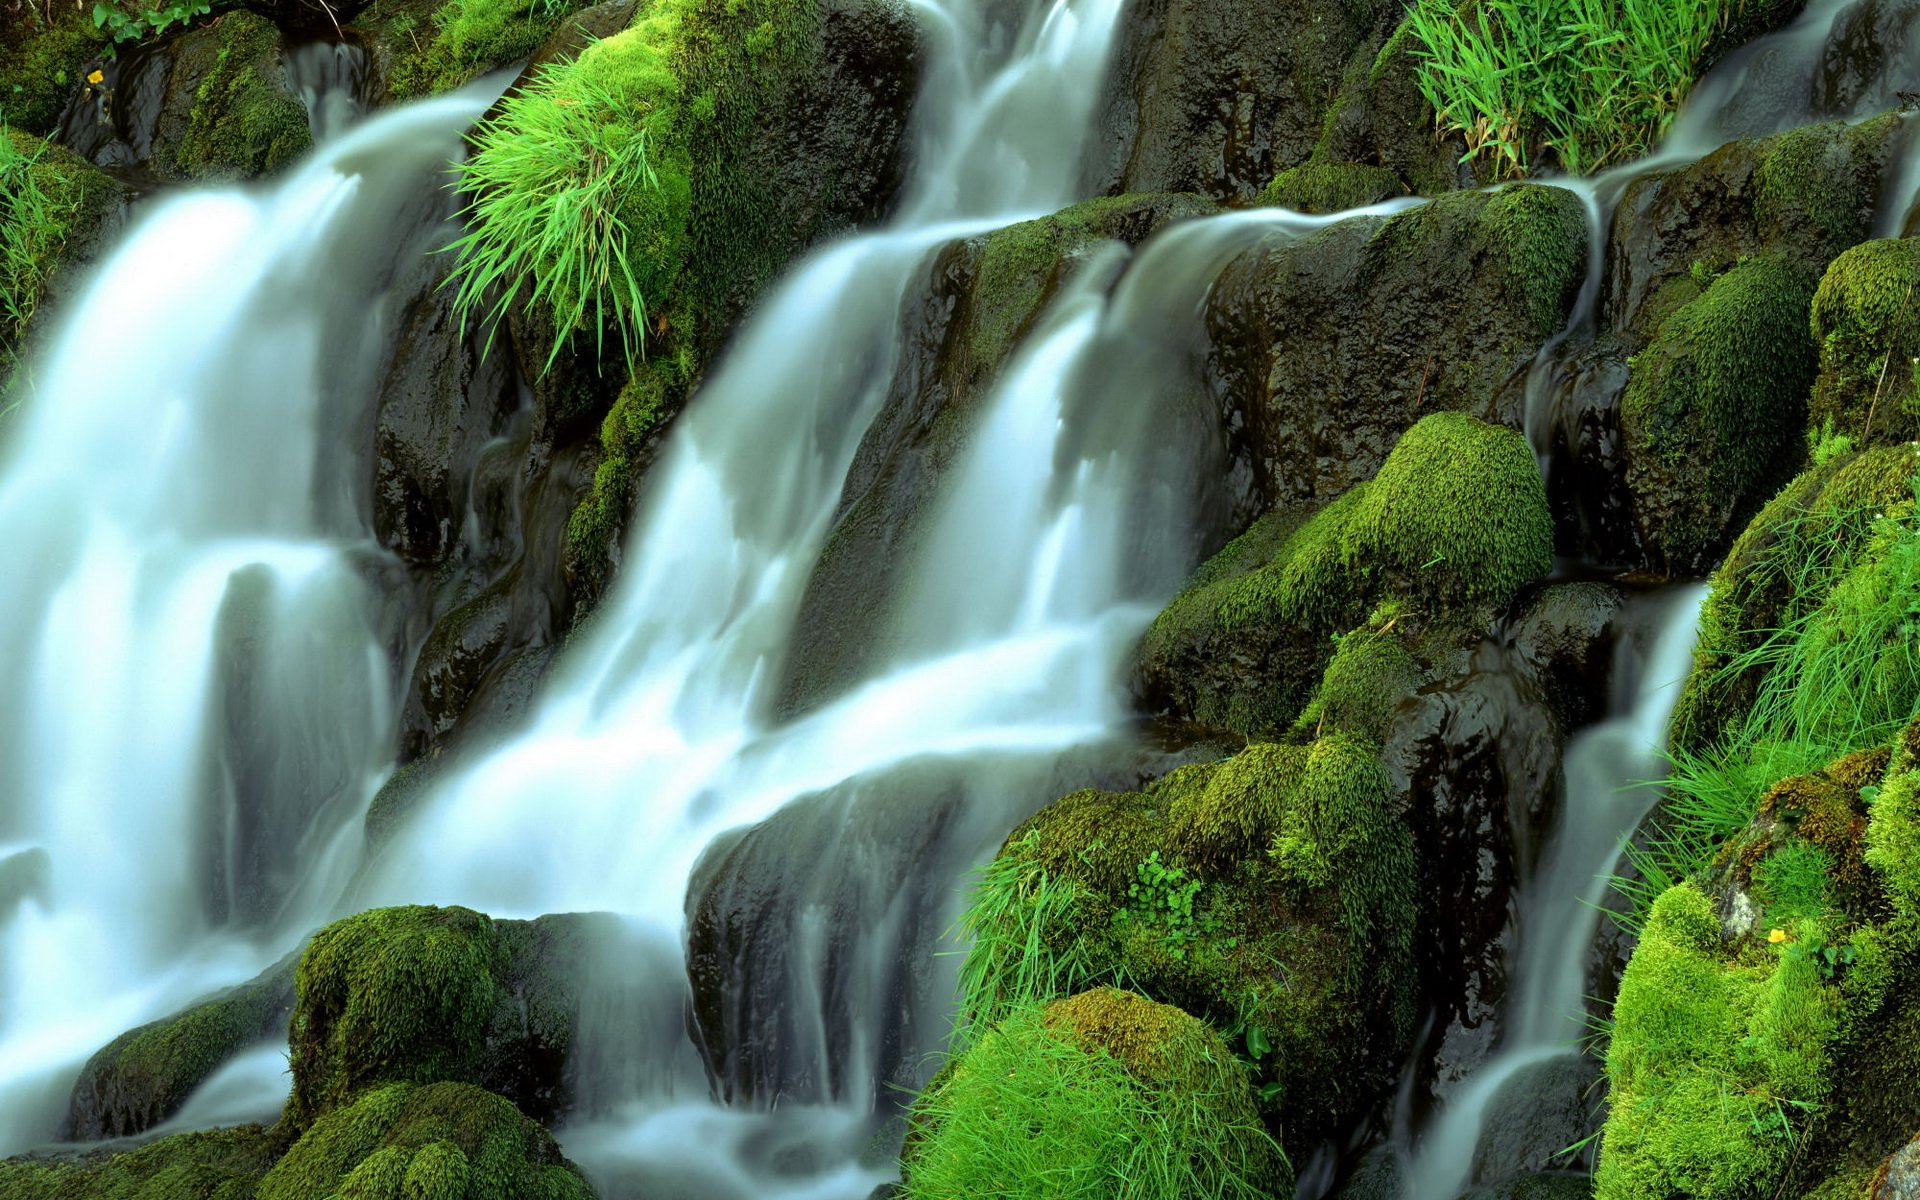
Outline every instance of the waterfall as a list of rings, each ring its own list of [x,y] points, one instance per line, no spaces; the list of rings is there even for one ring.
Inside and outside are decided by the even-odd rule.
[[[0,571],[0,789],[0,874],[32,870],[29,896],[0,915],[0,1153],[18,1152],[50,1135],[79,1061],[122,1031],[261,969],[333,902],[357,863],[359,819],[387,764],[394,723],[387,639],[367,576],[379,556],[351,478],[376,381],[395,266],[437,244],[448,201],[435,182],[490,97],[485,86],[393,113],[341,136],[273,188],[185,191],[154,202],[78,299],[35,367],[35,389],[0,432],[0,518],[8,531],[7,568]]]

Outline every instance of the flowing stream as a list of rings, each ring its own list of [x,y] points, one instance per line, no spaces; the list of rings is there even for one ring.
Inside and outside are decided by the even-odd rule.
[[[365,806],[390,764],[397,618],[375,593],[390,560],[375,544],[357,467],[405,264],[450,239],[441,170],[504,81],[364,118],[349,97],[365,63],[345,52],[308,52],[296,65],[321,148],[270,189],[189,191],[153,202],[78,300],[35,369],[38,393],[0,437],[0,526],[11,534],[0,590],[0,836],[0,1154],[49,1141],[80,1062],[119,1032],[259,970],[328,918],[375,903],[458,903],[505,918],[590,909],[618,914],[625,941],[583,999],[578,1116],[559,1136],[607,1195],[860,1200],[894,1171],[878,1125],[944,1035],[952,965],[934,954],[959,881],[1025,813],[1124,757],[1130,710],[1119,678],[1131,646],[1194,566],[1194,526],[1221,505],[1228,450],[1200,389],[1203,302],[1223,265],[1254,244],[1414,201],[1322,218],[1265,209],[1182,223],[1134,250],[1110,243],[1085,252],[974,414],[965,449],[942,477],[887,617],[889,654],[846,691],[796,718],[779,717],[776,691],[851,469],[902,368],[903,327],[940,248],[1081,199],[1082,170],[1124,0],[914,0],[929,37],[913,174],[892,223],[816,250],[760,302],[679,420],[643,484],[618,585],[559,662],[522,730],[445,781],[349,898]],[[1640,635],[1621,637],[1611,715],[1568,747],[1561,822],[1523,886],[1503,1043],[1406,1145],[1409,1200],[1454,1200],[1468,1183],[1489,1104],[1513,1077],[1562,1055],[1578,1035],[1601,882],[1654,796],[1623,785],[1654,776],[1700,595],[1690,587],[1652,599]],[[1529,382],[1528,431],[1547,471],[1564,417],[1555,372],[1597,319],[1606,228],[1630,180],[1741,136],[1884,108],[1901,68],[1889,65],[1876,92],[1822,108],[1804,82],[1852,0],[1816,0],[1797,24],[1732,56],[1704,82],[1656,158],[1579,185],[1595,234],[1587,282],[1567,331],[1543,352]],[[701,1011],[740,1036],[720,1054],[687,1032],[689,930],[742,898],[743,873],[778,891],[780,918]],[[287,1091],[279,1050],[267,1046],[227,1065],[167,1129],[271,1116]],[[1920,187],[1909,168],[1887,196],[1881,227],[1900,228]]]

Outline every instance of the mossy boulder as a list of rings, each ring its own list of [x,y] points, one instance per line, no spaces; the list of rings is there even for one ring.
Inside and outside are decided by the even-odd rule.
[[[1261,204],[1274,205],[1306,213],[1331,214],[1368,206],[1402,194],[1404,189],[1397,176],[1384,168],[1362,163],[1306,163],[1286,170],[1277,175],[1260,196]]]
[[[1859,446],[1909,441],[1920,434],[1920,303],[1920,239],[1882,239],[1855,246],[1835,259],[1820,282],[1812,301],[1811,333],[1819,349],[1819,370],[1808,411],[1807,430],[1812,441],[1839,435]]]
[[[1735,734],[1753,704],[1764,672],[1750,657],[1776,632],[1808,620],[1844,575],[1871,556],[1876,523],[1883,513],[1912,510],[1915,448],[1903,445],[1842,455],[1807,469],[1770,500],[1747,526],[1713,576],[1702,613],[1693,666],[1673,720],[1673,737],[1678,748],[1701,751]]]
[[[925,295],[911,301],[919,315],[911,324],[888,401],[869,426],[848,473],[830,533],[807,584],[782,688],[782,711],[801,712],[839,694],[892,654],[900,590],[936,510],[934,500],[961,461],[997,380],[1046,307],[1077,272],[1099,266],[1098,257],[1115,242],[1138,246],[1169,225],[1213,214],[1216,206],[1196,195],[1149,195],[1099,199],[944,247],[932,265]],[[1162,424],[1169,442],[1180,436],[1171,413]]]
[[[1274,233],[1226,267],[1208,300],[1207,318],[1222,406],[1242,432],[1254,477],[1270,504],[1322,503],[1375,471],[1405,429],[1435,410],[1457,410],[1519,426],[1524,375],[1541,345],[1563,326],[1586,269],[1587,222],[1580,199],[1565,190],[1525,184],[1494,193],[1456,192],[1397,215],[1355,218],[1305,233]]]
[[[551,1136],[503,1097],[465,1083],[393,1084],[373,1089],[316,1120],[259,1181],[254,1200],[313,1200],[334,1195],[344,1200],[590,1200],[594,1194],[577,1168],[565,1159]]]
[[[977,1033],[1026,1003],[1054,999],[1100,982],[1119,982],[1236,1032],[1266,1085],[1262,1100],[1290,1135],[1311,1140],[1365,1107],[1387,1082],[1412,1030],[1411,957],[1417,887],[1413,847],[1375,744],[1340,731],[1306,744],[1259,744],[1230,759],[1178,769],[1138,793],[1079,792],[1063,798],[1015,830],[983,877],[964,920],[975,941],[963,970],[962,1020]]]
[[[1292,1189],[1291,1171],[1259,1120],[1245,1075],[1218,1033],[1180,1009],[1113,988],[1099,988],[1008,1014],[951,1063],[916,1102],[899,1195],[910,1200],[945,1200],[988,1195],[1005,1197],[1204,1196],[1227,1200],[1260,1200]]]
[[[71,1093],[62,1135],[66,1140],[87,1141],[138,1134],[174,1115],[197,1087],[232,1057],[257,1044],[285,1039],[293,1007],[295,958],[290,956],[251,981],[229,989],[176,1014],[125,1033],[90,1057]]]
[[[350,29],[369,46],[373,93],[388,102],[400,102],[452,90],[491,70],[502,68],[530,57],[557,34],[567,29],[591,0],[378,0],[351,22]],[[631,18],[635,4],[623,3],[618,21],[595,24],[602,37],[618,31]]]
[[[252,178],[274,172],[311,147],[308,112],[286,77],[281,33],[270,21],[248,11],[225,14],[213,25],[180,38],[172,50],[173,64],[155,133],[155,165],[172,177],[186,179]]]
[[[0,89],[8,93],[5,115],[11,130],[45,136],[55,131],[70,96],[80,89],[90,63],[105,50],[106,35],[95,27],[90,14],[72,6],[25,6],[9,13],[0,26]]]
[[[118,181],[90,166],[72,152],[17,129],[0,131],[0,246],[0,392],[9,389],[15,367],[35,327],[34,316],[46,304],[71,291],[85,264],[95,257],[126,208],[128,190]]]
[[[376,1084],[470,1082],[502,1094],[539,1119],[562,1113],[569,1102],[565,1069],[579,1015],[576,989],[602,918],[586,915],[551,916],[532,921],[498,921],[462,908],[408,907],[370,910],[316,932],[297,965],[297,1001],[289,1034],[294,1085],[287,1118],[300,1128]]]
[[[0,1160],[0,1194],[15,1200],[256,1200],[256,1187],[288,1144],[284,1132],[254,1125],[209,1132],[196,1132],[170,1136],[126,1152],[98,1151],[73,1157]]]
[[[1798,128],[1769,138],[1735,141],[1689,165],[1642,176],[1629,185],[1615,211],[1609,245],[1602,317],[1605,325],[1640,346],[1653,338],[1666,314],[1692,294],[1686,283],[1695,272],[1722,273],[1745,257],[1767,254],[1790,258],[1817,278],[1840,253],[1870,237],[1885,174],[1898,140],[1899,118],[1891,114],[1852,125],[1838,121]]]
[[[1666,317],[1651,345],[1634,358],[1620,413],[1632,510],[1646,555],[1673,575],[1694,575],[1716,563],[1734,534],[1792,476],[1802,447],[1808,393],[1817,365],[1817,348],[1807,328],[1815,281],[1802,265],[1784,258],[1762,257],[1740,262]]]
[[[1102,128],[1109,133],[1096,186],[1107,192],[1195,191],[1221,201],[1252,199],[1279,171],[1307,160],[1319,139],[1328,102],[1339,89],[1350,58],[1380,35],[1380,25],[1397,6],[1370,0],[1302,0],[1290,4],[1249,6],[1225,0],[1151,0],[1128,8],[1118,35]]]
[[[1430,414],[1407,432],[1374,477],[1309,516],[1296,509],[1270,513],[1203,567],[1149,629],[1140,652],[1139,687],[1148,704],[1189,720],[1253,735],[1284,728],[1299,714],[1331,652],[1333,636],[1355,627],[1383,600],[1399,599],[1418,609],[1498,609],[1522,586],[1546,575],[1552,564],[1552,525],[1537,467],[1522,436],[1458,412]]]

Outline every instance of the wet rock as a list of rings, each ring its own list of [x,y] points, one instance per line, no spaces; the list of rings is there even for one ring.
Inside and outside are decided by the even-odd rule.
[[[1628,568],[1644,561],[1625,478],[1627,469],[1620,422],[1620,400],[1630,380],[1627,349],[1618,337],[1606,333],[1590,341],[1570,340],[1547,368],[1545,436],[1550,467],[1547,482],[1556,525],[1556,545],[1580,547],[1583,559],[1594,566]]]
[[[1614,640],[1610,634],[1627,598],[1616,586],[1595,582],[1577,582],[1544,587],[1505,629],[1516,657],[1567,729],[1576,729],[1605,715]]]
[[[1543,342],[1563,326],[1585,267],[1586,224],[1578,198],[1558,189],[1525,186],[1494,193],[1456,193],[1392,217],[1355,218],[1299,236],[1275,234],[1226,268],[1209,300],[1207,316],[1223,407],[1244,425],[1261,491],[1274,504],[1325,501],[1377,469],[1402,432],[1427,412],[1456,408],[1517,427],[1523,374]]]
[[[1871,1186],[1870,1200],[1920,1200],[1920,1135],[1892,1154],[1881,1167]]]
[[[1632,512],[1644,553],[1671,576],[1696,576],[1717,562],[1734,535],[1794,473],[1803,450],[1807,395],[1815,376],[1818,350],[1807,328],[1815,277],[1792,259],[1762,256],[1740,262],[1665,317],[1652,343],[1635,358],[1620,414]]]
[[[1588,1138],[1601,1122],[1596,1114],[1604,1095],[1598,1062],[1582,1054],[1571,1053],[1532,1066],[1510,1078],[1487,1108],[1473,1162],[1472,1178],[1501,1184],[1509,1190],[1494,1190],[1497,1196],[1527,1196],[1530,1191],[1515,1191],[1516,1177],[1535,1175],[1553,1168],[1573,1169],[1582,1164],[1565,1152]],[[1591,1187],[1584,1173],[1574,1178]]]
[[[1899,119],[1890,115],[1851,126],[1838,122],[1803,127],[1770,138],[1735,141],[1687,166],[1643,176],[1630,184],[1615,210],[1608,252],[1602,322],[1637,348],[1653,337],[1668,314],[1691,298],[1695,265],[1710,276],[1720,274],[1747,256],[1769,252],[1790,258],[1817,276],[1839,253],[1869,237],[1880,198],[1883,175],[1898,143]]]
[[[61,1135],[64,1140],[89,1141],[139,1134],[174,1115],[197,1087],[230,1059],[257,1044],[284,1039],[293,1008],[295,956],[289,956],[251,981],[208,998],[178,1014],[129,1031],[94,1054],[85,1065],[71,1093]]]
[[[1096,190],[1111,192],[1194,191],[1219,200],[1251,200],[1279,171],[1307,160],[1320,136],[1328,101],[1339,90],[1350,59],[1398,6],[1366,0],[1300,0],[1252,5],[1216,0],[1150,0],[1130,7],[1114,55],[1105,115],[1106,145],[1096,148]]]
[[[569,1055],[580,1021],[582,982],[598,954],[614,953],[624,935],[618,918],[590,913],[549,916],[530,921],[497,921],[463,908],[408,907],[370,910],[316,932],[297,967],[298,992],[289,1034],[294,1085],[287,1116],[299,1128],[369,1087],[392,1082],[469,1082],[501,1094],[543,1120],[565,1113],[573,1101]]]
[[[1839,116],[1850,116],[1891,107],[1893,98],[1886,93],[1887,86],[1908,87],[1920,72],[1920,43],[1912,35],[1920,23],[1920,10],[1902,0],[1866,0],[1840,10],[1825,44],[1816,77],[1812,81],[1814,111]]]
[[[898,590],[932,514],[930,504],[960,457],[995,382],[1020,340],[1030,332],[1049,301],[1075,272],[1092,268],[1096,246],[1110,240],[1137,246],[1171,223],[1210,214],[1215,207],[1196,196],[1160,195],[1093,200],[1048,217],[948,246],[934,261],[925,293],[917,301],[887,400],[863,439],[848,473],[831,531],[802,600],[793,654],[787,664],[780,711],[801,712],[841,692],[892,652],[890,624],[900,599]]]
[[[1494,1186],[1476,1188],[1464,1194],[1460,1200],[1589,1200],[1594,1194],[1593,1182],[1589,1174],[1572,1172],[1545,1172],[1508,1180]]]
[[[63,117],[63,140],[99,165],[146,172],[163,181],[254,178],[280,169],[312,145],[308,111],[288,78],[281,33],[270,21],[249,11],[225,13],[211,24],[136,49],[101,65],[104,81],[81,94]]]

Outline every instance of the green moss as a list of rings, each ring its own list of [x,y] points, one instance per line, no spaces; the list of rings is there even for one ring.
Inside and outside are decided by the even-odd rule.
[[[1754,216],[1765,242],[1794,238],[1809,244],[1798,249],[1828,258],[1868,238],[1879,195],[1879,181],[1891,139],[1900,127],[1899,115],[1891,113],[1854,125],[1839,121],[1797,128],[1766,141],[1767,152],[1755,172]]]
[[[1199,1196],[1255,1200],[1291,1187],[1290,1172],[1256,1116],[1246,1081],[1224,1043],[1202,1023],[1177,1009],[1112,989],[1099,989],[1043,1007],[1025,1007],[1009,1015],[945,1071],[915,1105],[916,1134],[903,1165],[903,1195],[930,1200],[985,1197],[1103,1200],[1116,1195],[1162,1200]]]
[[[250,178],[272,172],[308,149],[312,143],[308,115],[301,101],[283,86],[267,81],[281,74],[279,30],[264,18],[244,10],[226,14],[211,28],[219,32],[219,45],[200,80],[185,131],[173,152],[176,169],[192,178]]]
[[[1044,810],[1015,833],[977,885],[962,925],[975,939],[962,970],[962,1018],[1003,1013],[1099,983],[1127,987],[1198,1014],[1243,1038],[1268,1084],[1264,1100],[1296,1130],[1324,1130],[1371,1098],[1411,1031],[1409,979],[1415,906],[1413,849],[1375,745],[1343,734],[1303,746],[1256,745],[1230,760],[1181,768],[1139,794],[1075,793]]]
[[[13,1160],[0,1162],[0,1195],[16,1200],[254,1200],[256,1186],[284,1145],[277,1133],[256,1125],[171,1136],[121,1154],[93,1154],[77,1160]]]
[[[1589,233],[1585,213],[1576,196],[1561,189],[1530,186],[1510,186],[1499,191],[1485,208],[1486,237],[1502,254],[1512,283],[1524,297],[1538,333],[1547,338],[1558,332],[1569,298],[1578,288],[1587,265],[1585,245]]]
[[[579,1172],[563,1158],[551,1137],[504,1098],[468,1084],[441,1083],[422,1086],[400,1083],[374,1089],[319,1118],[260,1181],[255,1200],[305,1200],[359,1192],[370,1198],[396,1196],[404,1200],[591,1200],[592,1192]]]
[[[315,935],[297,969],[298,999],[290,1035],[295,1082],[288,1113],[300,1125],[376,1083],[476,1078],[482,1072],[486,1030],[497,1000],[495,975],[505,965],[488,918],[465,909],[415,906],[372,910],[330,925]]]
[[[1376,741],[1383,740],[1393,714],[1402,699],[1425,681],[1425,672],[1389,625],[1384,628],[1371,623],[1341,637],[1313,699],[1295,723],[1296,731],[1316,733],[1328,729],[1343,729]]]
[[[570,516],[567,533],[567,568],[580,595],[590,602],[603,592],[617,563],[619,538],[632,505],[636,483],[652,446],[672,413],[682,404],[690,385],[691,365],[684,353],[676,359],[657,358],[637,366],[606,416],[600,430],[601,457],[591,487]]]
[[[79,87],[88,62],[105,52],[106,37],[95,28],[89,14],[71,6],[50,6],[46,18],[30,7],[25,15],[9,17],[14,27],[0,31],[0,93],[6,93],[4,112],[7,123],[19,130],[42,135],[52,133],[71,94]]]
[[[20,340],[30,325],[48,283],[79,243],[95,230],[115,204],[118,189],[112,181],[67,150],[0,123],[0,385],[5,385],[13,370]]]
[[[1884,239],[1855,246],[1834,259],[1813,296],[1810,331],[1819,349],[1819,371],[1808,412],[1809,434],[1844,435],[1856,446],[1909,440],[1920,433],[1920,377],[1913,360],[1920,357],[1920,301],[1915,292],[1920,282],[1920,239]]]
[[[414,16],[400,3],[376,5],[356,23],[373,27],[388,26],[390,39],[411,49],[396,60],[389,78],[389,99],[396,102],[437,94],[457,88],[486,71],[527,58],[558,30],[567,17],[592,0],[451,0],[435,9],[429,16],[430,32],[417,28]]]
[[[1402,194],[1404,189],[1397,175],[1384,167],[1359,163],[1310,161],[1280,172],[1262,193],[1259,202],[1307,213],[1332,214],[1368,206]]]
[[[1871,818],[1867,831],[1866,861],[1879,873],[1899,914],[1909,922],[1920,923],[1920,770],[1894,771],[1876,790],[1871,805]]]
[[[1784,942],[1730,952],[1721,946],[1719,921],[1709,900],[1694,886],[1682,883],[1659,898],[1623,977],[1607,1057],[1609,1107],[1596,1178],[1598,1200],[1638,1200],[1650,1196],[1683,1196],[1709,1200],[1770,1194],[1793,1158],[1796,1140],[1827,1093],[1833,1075],[1830,1048],[1839,1026],[1839,994],[1824,979],[1818,956],[1808,951],[1822,936],[1817,922],[1801,922]]]
[[[1753,512],[1789,477],[1801,446],[1808,394],[1818,358],[1807,328],[1814,282],[1800,266],[1785,259],[1763,257],[1742,262],[1714,280],[1703,294],[1668,315],[1652,345],[1632,361],[1632,376],[1620,408],[1637,520],[1652,550],[1680,570],[1703,565],[1716,555],[1726,533]]]

